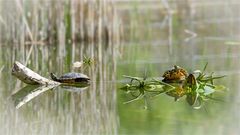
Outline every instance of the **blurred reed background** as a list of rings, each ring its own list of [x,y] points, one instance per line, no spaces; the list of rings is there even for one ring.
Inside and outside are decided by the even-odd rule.
[[[11,43],[20,44],[33,43],[37,44],[56,43],[66,42],[85,41],[89,42],[98,41],[112,42],[113,41],[119,41],[121,36],[120,21],[117,16],[115,7],[112,0],[62,0],[58,1],[40,0],[12,0],[8,1],[4,0],[0,4],[1,13],[0,16],[1,38],[1,43],[6,42],[6,41]]]
[[[118,0],[116,6],[117,10],[124,23],[123,32],[124,30],[124,40],[122,44],[125,52],[123,58],[126,61],[119,61],[119,65],[125,65],[130,64],[139,70],[136,72],[142,72],[144,68],[150,66],[149,69],[158,69],[162,72],[173,64],[183,65],[191,69],[198,69],[203,67],[204,63],[209,62],[209,68],[212,69],[221,74],[227,74],[231,75],[239,72],[240,63],[233,63],[239,58],[240,30],[240,13],[240,2],[237,0],[231,0],[227,1],[223,0],[214,0],[210,1],[206,0],[154,0],[146,1],[142,0],[128,1],[124,1]],[[134,73],[130,67],[129,73]],[[160,74],[156,72],[151,75]]]

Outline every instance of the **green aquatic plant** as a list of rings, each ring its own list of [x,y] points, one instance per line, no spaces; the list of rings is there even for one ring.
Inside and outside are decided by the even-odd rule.
[[[90,65],[94,64],[94,59],[90,57],[84,56],[83,60],[83,64],[87,66],[92,66]]]
[[[126,84],[121,89],[125,91],[126,93],[131,95],[134,98],[128,101],[124,102],[124,104],[127,104],[140,99],[145,99],[145,108],[147,108],[146,101],[147,98],[152,98],[157,96],[161,94],[172,90],[176,88],[175,87],[171,85],[153,78],[151,79],[144,78],[138,77],[128,76],[124,75],[124,77],[130,79],[130,82]],[[164,87],[166,88],[163,88]]]
[[[186,98],[187,103],[195,109],[199,109],[201,108],[203,103],[208,100],[218,100],[213,97],[214,92],[215,92],[221,89],[225,89],[225,87],[223,86],[216,85],[214,84],[214,80],[219,79],[224,77],[226,76],[213,76],[213,72],[209,75],[208,76],[205,72],[207,65],[207,63],[202,71],[198,70],[195,71],[187,76],[186,80],[182,82],[178,83],[168,83],[161,81],[163,80],[152,78],[148,78],[146,77],[144,78],[129,76],[124,75],[124,77],[130,79],[130,82],[125,84],[121,89],[125,91],[128,95],[129,94],[134,98],[130,100],[123,103],[125,104],[130,103],[137,100],[144,98],[145,99],[147,98],[151,98],[155,97],[164,93],[169,96],[174,97],[175,101],[177,101],[181,98],[185,96]]]
[[[208,100],[210,99],[215,100],[217,99],[213,98],[213,93],[221,89],[225,89],[225,87],[223,86],[216,85],[214,84],[214,80],[219,79],[224,77],[226,76],[213,76],[213,72],[209,75],[208,76],[205,72],[207,65],[207,63],[202,71],[198,70],[197,70],[192,73],[197,74],[198,74],[196,78],[193,74],[191,74],[189,75],[184,86],[184,89],[186,89],[186,99],[189,105],[193,106],[196,110],[197,109],[201,108],[203,102]]]

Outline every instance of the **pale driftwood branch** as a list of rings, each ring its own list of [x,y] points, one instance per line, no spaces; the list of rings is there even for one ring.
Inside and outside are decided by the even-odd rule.
[[[44,77],[43,77],[30,69],[25,66],[19,62],[16,61],[14,64],[13,68],[12,69],[12,74],[19,79],[25,83],[35,85],[41,84],[42,85],[60,85],[60,83],[46,78]]]

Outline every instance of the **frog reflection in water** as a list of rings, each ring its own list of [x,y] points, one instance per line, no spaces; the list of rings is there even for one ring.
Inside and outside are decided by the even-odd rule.
[[[184,90],[184,86],[183,86],[186,81],[185,81],[188,77],[188,72],[184,69],[180,67],[175,65],[173,69],[166,71],[163,75],[164,79],[162,80],[163,82],[173,84],[171,85],[175,86],[175,89],[170,91],[166,92],[166,94],[175,98],[175,102],[176,101],[181,97],[185,95],[187,91],[186,90],[185,88]]]

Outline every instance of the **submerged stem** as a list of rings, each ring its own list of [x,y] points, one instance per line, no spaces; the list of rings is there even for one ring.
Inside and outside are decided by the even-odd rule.
[[[139,96],[138,96],[135,98],[125,102],[122,104],[127,104],[137,100],[141,98],[144,94],[140,93]]]

